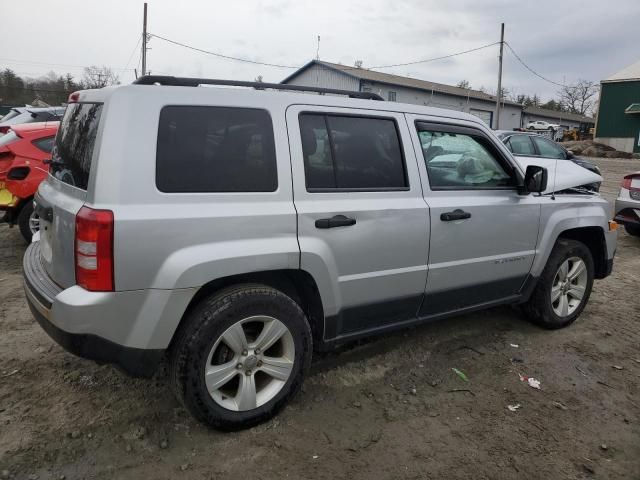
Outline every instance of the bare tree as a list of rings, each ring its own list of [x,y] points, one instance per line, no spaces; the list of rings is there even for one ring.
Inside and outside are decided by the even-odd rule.
[[[83,77],[81,82],[85,89],[96,89],[119,83],[119,77],[108,67],[104,66],[100,67],[96,66],[91,66],[84,69]]]
[[[597,100],[598,88],[598,84],[588,80],[580,80],[574,84],[565,86],[558,92],[559,102],[566,110],[572,113],[576,113],[582,115],[586,115],[592,113]]]
[[[456,85],[457,87],[465,89],[471,89],[471,85],[469,81],[465,79],[463,79]]]

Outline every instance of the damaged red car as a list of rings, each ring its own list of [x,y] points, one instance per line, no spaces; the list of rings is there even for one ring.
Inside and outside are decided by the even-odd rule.
[[[49,167],[45,160],[49,160],[58,128],[60,122],[44,122],[13,125],[6,135],[0,137],[0,212],[5,211],[4,220],[12,225],[18,224],[21,233],[27,242],[30,242],[33,235],[39,228],[39,219],[33,208],[33,197],[41,181],[48,176]]]

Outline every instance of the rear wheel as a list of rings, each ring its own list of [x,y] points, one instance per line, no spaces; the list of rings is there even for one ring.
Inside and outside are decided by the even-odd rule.
[[[196,418],[216,428],[227,430],[234,430],[250,427],[271,418],[300,390],[305,373],[310,366],[312,347],[311,331],[305,315],[296,302],[278,290],[262,285],[243,285],[224,290],[204,300],[188,314],[185,325],[181,329],[171,350],[170,373],[172,387],[177,397]]]
[[[25,240],[30,243],[34,234],[38,231],[40,222],[39,217],[35,211],[33,206],[33,202],[29,199],[22,208],[18,216],[18,225],[21,233]]]
[[[625,229],[628,234],[632,236],[640,236],[640,225],[625,225]]]
[[[532,322],[549,329],[561,328],[569,325],[579,316],[588,301],[592,288],[594,276],[594,266],[593,259],[589,250],[585,245],[578,241],[566,239],[559,239],[554,248],[549,258],[532,296],[523,308],[526,315]]]

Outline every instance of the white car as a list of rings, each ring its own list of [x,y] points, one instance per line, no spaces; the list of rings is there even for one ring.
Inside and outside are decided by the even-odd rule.
[[[531,121],[533,122],[529,122],[526,126],[526,129],[531,130],[556,130],[560,128],[560,125],[556,124],[551,124],[547,122],[543,121]]]

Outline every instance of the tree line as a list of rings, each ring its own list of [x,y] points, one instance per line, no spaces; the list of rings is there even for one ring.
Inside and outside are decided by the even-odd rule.
[[[597,109],[597,101],[599,90],[599,85],[595,82],[587,80],[579,80],[572,84],[562,86],[556,94],[556,97],[545,102],[536,94],[531,95],[512,92],[505,88],[502,89],[502,97],[528,107],[538,107],[550,110],[566,112],[588,116],[595,116]],[[471,88],[470,82],[466,80],[462,80],[456,85],[459,87],[469,89]],[[479,87],[480,91],[487,93],[485,87]]]
[[[61,105],[67,101],[69,94],[77,90],[103,87],[119,83],[119,77],[108,67],[91,66],[85,68],[81,77],[77,79],[70,73],[59,75],[53,72],[37,78],[22,77],[8,67],[0,71],[0,105],[20,106],[43,103],[53,106]]]

